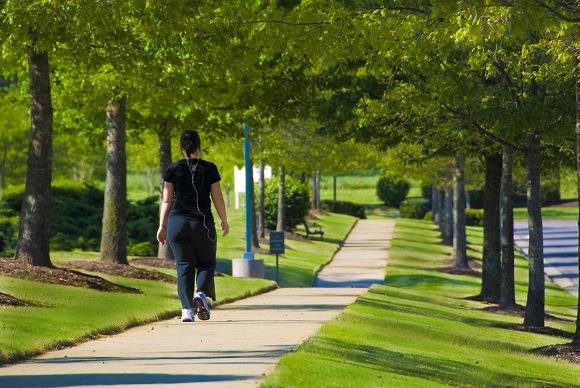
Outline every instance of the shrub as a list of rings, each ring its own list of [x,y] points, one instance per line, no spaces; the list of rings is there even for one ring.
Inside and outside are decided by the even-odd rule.
[[[432,211],[428,211],[425,213],[425,217],[424,215],[423,220],[428,221],[433,221],[433,213]]]
[[[53,187],[51,197],[51,249],[60,250],[70,250],[77,249],[95,251],[100,250],[101,227],[102,223],[104,195],[103,191],[84,183],[66,182],[60,182]]]
[[[421,189],[422,197],[430,201],[432,198],[433,190],[433,186],[431,185],[421,185]]]
[[[71,182],[59,182],[52,187],[51,198],[51,250],[61,250],[70,251],[76,249],[95,251],[100,249],[104,196],[103,191],[86,184]],[[156,231],[159,214],[158,197],[153,196],[140,201],[128,203],[127,214],[127,227],[128,249],[133,249],[137,252],[153,252],[153,247],[156,243]],[[5,190],[0,207],[0,253],[4,255],[12,254],[15,250],[18,230],[18,214],[22,202],[24,186],[18,186]]]
[[[127,231],[128,245],[137,244],[144,242],[148,242],[152,246],[157,245],[156,234],[159,216],[159,196],[152,196],[129,204],[127,212]]]
[[[473,189],[475,190],[470,190],[468,191],[470,207],[472,208],[479,209],[483,208],[483,200],[484,190],[482,189]]]
[[[285,213],[286,229],[290,230],[299,224],[302,223],[310,208],[310,199],[309,188],[307,184],[302,184],[298,179],[287,177],[285,180]],[[278,188],[279,178],[273,177],[265,182],[264,216],[265,220],[265,228],[272,230],[276,228],[277,224],[278,204]]]
[[[407,195],[410,189],[410,183],[402,177],[392,176],[384,176],[379,179],[377,183],[377,195],[382,200],[385,205],[398,208]]]
[[[428,210],[423,206],[417,203],[405,203],[399,206],[399,213],[402,218],[418,219],[423,220]]]
[[[349,215],[363,219],[366,219],[365,213],[365,209],[363,205],[357,204],[351,202],[345,201],[323,200],[321,203],[322,209],[330,212]]]
[[[152,244],[148,241],[143,242],[132,245],[129,245],[128,250],[128,255],[133,256],[155,256],[155,255]]]
[[[471,226],[483,226],[483,210],[477,209],[466,209],[465,211],[466,221],[466,225]]]
[[[18,185],[16,186],[11,186],[3,189],[2,197],[2,201],[1,205],[3,209],[3,212],[9,213],[12,215],[19,215],[21,210],[22,203],[24,195],[24,185]]]
[[[18,217],[14,216],[10,217],[4,216],[0,216],[0,256],[10,256],[14,254],[18,236]]]

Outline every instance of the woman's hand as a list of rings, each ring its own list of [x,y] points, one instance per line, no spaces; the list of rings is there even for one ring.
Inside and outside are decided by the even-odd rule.
[[[157,233],[157,240],[162,244],[160,245],[164,245],[167,239],[167,231],[166,227],[162,226],[160,226]]]
[[[223,231],[223,236],[226,236],[229,232],[229,226],[227,222],[228,221],[221,221],[221,227]]]

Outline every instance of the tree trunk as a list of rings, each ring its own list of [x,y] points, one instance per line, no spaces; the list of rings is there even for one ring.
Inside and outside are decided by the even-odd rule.
[[[501,253],[502,259],[500,305],[503,308],[508,308],[516,305],[515,296],[514,263],[514,238],[513,203],[513,188],[512,175],[513,153],[512,148],[505,146],[503,150],[502,177],[501,189],[503,209],[502,216],[502,244]]]
[[[280,166],[279,173],[279,180],[278,203],[278,213],[276,231],[285,231],[286,222],[285,221],[285,168]]]
[[[265,216],[264,212],[265,190],[265,164],[263,160],[260,160],[259,169],[259,183],[258,206],[258,235],[261,239],[265,237]]]
[[[101,244],[100,261],[120,264],[128,264],[127,257],[127,224],[126,220],[127,206],[127,198],[126,177],[127,173],[126,158],[126,95],[118,99],[107,101],[107,151],[106,159],[107,169]]]
[[[440,191],[434,186],[432,186],[432,221],[437,225],[441,224],[440,223],[441,216],[441,212]]]
[[[316,209],[317,201],[317,197],[316,178],[316,169],[312,174],[312,197],[311,208]]]
[[[501,267],[500,210],[500,195],[502,172],[502,155],[499,154],[485,156],[485,175],[483,229],[484,235],[482,261],[482,286],[480,295],[483,299],[496,303],[500,301],[501,287]]]
[[[527,197],[529,240],[529,285],[524,320],[524,325],[534,327],[544,327],[545,299],[544,267],[543,256],[543,230],[541,210],[540,183],[540,136],[536,133],[529,133],[527,136],[526,165],[527,163]]]
[[[167,169],[172,162],[171,141],[171,129],[172,119],[167,119],[160,124],[158,131],[158,142],[159,164],[160,194],[160,210],[163,199],[163,191],[164,181],[163,177]],[[157,256],[158,258],[174,260],[173,252],[169,245],[170,244],[158,244],[158,252]]]
[[[443,234],[443,240],[445,244],[450,245],[453,243],[453,188],[448,187],[445,192],[444,201],[445,213],[444,217]]]
[[[49,70],[49,60],[47,52],[36,53],[33,44],[27,45],[28,57],[30,92],[30,110],[31,124],[25,188],[20,218],[19,235],[15,258],[37,266],[52,267],[50,256],[50,235],[49,231],[50,221],[51,193],[52,163],[53,116]]]
[[[578,198],[578,205],[580,208],[580,76],[576,76],[576,81],[575,89],[576,97],[576,123],[575,127],[576,137],[576,162],[577,176]],[[576,325],[575,333],[573,339],[573,344],[580,344],[580,286],[577,294],[578,302]],[[578,222],[578,232],[579,230],[578,239],[578,269],[580,274],[580,215],[579,213]],[[575,56],[575,68],[580,64],[580,56]]]
[[[453,209],[453,250],[452,257],[455,259],[455,268],[469,268],[466,249],[466,234],[465,211],[465,191],[464,168],[464,155],[458,154],[455,158]]]
[[[315,209],[320,210],[321,208],[321,201],[320,190],[321,174],[320,170],[317,170],[315,175],[316,177],[316,193],[317,191],[316,200],[316,204]]]
[[[440,215],[438,225],[439,230],[443,232],[445,226],[444,221],[445,223],[445,217],[443,213],[446,206],[445,201],[445,191],[443,190],[439,190],[439,201],[438,205],[440,210]]]

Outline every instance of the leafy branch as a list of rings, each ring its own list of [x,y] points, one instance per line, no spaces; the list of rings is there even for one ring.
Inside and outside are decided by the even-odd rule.
[[[580,16],[570,17],[572,16],[567,16],[562,12],[561,12],[554,7],[549,5],[542,1],[535,0],[535,3],[539,6],[548,10],[554,15],[559,18],[565,21],[575,23],[580,22]],[[579,11],[576,5],[572,3],[576,2],[566,1],[559,1],[555,0],[554,3],[558,6],[563,8],[568,11],[576,14],[577,16]]]
[[[516,146],[509,142],[497,136],[490,132],[481,125],[472,119],[466,114],[452,108],[445,104],[444,103],[444,108],[458,118],[465,122],[469,124],[478,132],[484,136],[500,144],[511,148],[516,151],[524,153],[525,150]]]

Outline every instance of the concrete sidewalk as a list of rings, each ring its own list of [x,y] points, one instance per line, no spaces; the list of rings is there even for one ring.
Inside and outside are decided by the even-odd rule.
[[[578,272],[578,220],[543,220],[543,227],[544,259],[544,271],[551,281],[574,296],[578,296],[579,273]],[[514,242],[517,248],[527,257],[529,253],[529,241],[527,220],[516,220],[514,223]]]
[[[322,325],[331,320],[356,299],[372,282],[383,283],[387,257],[394,221],[377,221],[359,220],[348,237],[345,247],[338,252],[336,259],[321,272],[318,282],[328,287],[282,289],[242,300],[213,309],[211,320],[182,324],[178,318],[131,329],[121,334],[85,343],[75,347],[52,352],[17,365],[0,368],[0,387],[140,387],[144,386],[169,387],[255,387],[264,376],[272,371],[281,356],[297,348],[303,341],[317,332]]]

